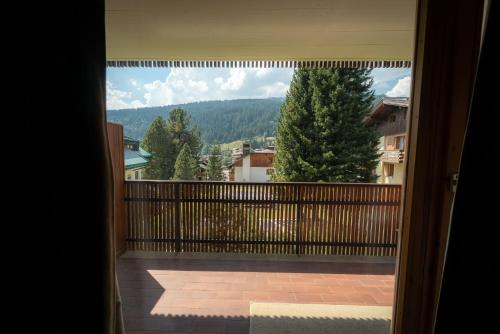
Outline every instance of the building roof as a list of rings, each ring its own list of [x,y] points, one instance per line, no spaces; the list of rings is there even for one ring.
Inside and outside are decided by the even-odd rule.
[[[273,149],[265,148],[263,149],[258,149],[252,150],[251,154],[266,154],[270,153],[274,154],[277,152]]]
[[[131,150],[126,148],[124,151],[125,169],[137,168],[144,167],[149,163],[148,157],[142,156],[140,152],[140,151]]]
[[[379,103],[383,103],[385,105],[389,105],[406,107],[407,108],[409,104],[409,98],[407,97],[390,97],[384,96]]]
[[[395,109],[390,107],[408,108],[409,104],[409,98],[405,97],[389,97],[385,96],[377,101],[372,108],[371,112],[366,116],[365,122],[369,125],[373,124],[377,120],[386,117],[388,113]]]
[[[134,138],[128,136],[124,136],[124,145],[132,145],[132,148],[138,148],[136,149],[132,149],[125,147],[124,151],[125,169],[137,168],[144,167],[148,164],[150,159],[152,155],[148,152],[139,146],[140,141]]]
[[[267,148],[251,149],[250,148],[250,152],[247,154],[261,154],[276,153],[276,150],[268,147]],[[242,156],[244,155],[243,152],[242,148],[234,148],[232,154],[234,156],[240,155]]]
[[[143,149],[139,147],[139,154],[143,157],[147,159],[149,159],[152,155],[152,154]]]
[[[124,143],[127,144],[137,144],[137,145],[139,144],[139,140],[128,136],[124,136]]]

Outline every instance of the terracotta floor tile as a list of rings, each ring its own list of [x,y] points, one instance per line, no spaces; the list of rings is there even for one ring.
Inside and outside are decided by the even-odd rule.
[[[117,264],[120,290],[122,295],[125,324],[128,333],[212,333],[247,334],[249,329],[249,310],[251,302],[327,303],[332,304],[392,305],[394,294],[394,265],[381,264],[262,261],[151,259],[134,259],[120,258]]]
[[[295,298],[296,296],[297,303],[310,303],[323,302],[322,294],[320,293],[319,293],[297,292],[299,293],[295,293]]]
[[[323,302],[328,303],[339,305],[340,303],[340,305],[350,301],[346,294],[340,293],[330,293],[326,294],[321,294],[321,299],[322,297]]]

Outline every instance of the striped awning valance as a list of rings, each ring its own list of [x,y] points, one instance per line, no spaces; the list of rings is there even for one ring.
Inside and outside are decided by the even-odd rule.
[[[414,23],[416,0],[209,0],[106,0],[106,50],[109,67],[308,67],[410,67],[413,53]]]
[[[411,68],[411,61],[368,61],[364,60],[360,61],[352,60],[347,61],[335,60],[295,61],[254,61],[250,60],[240,61],[191,61],[145,60],[107,60],[107,66],[115,68],[124,67],[158,67],[181,68],[272,68],[329,68],[333,67],[342,68]]]

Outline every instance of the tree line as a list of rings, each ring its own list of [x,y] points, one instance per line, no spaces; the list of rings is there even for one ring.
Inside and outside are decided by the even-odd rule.
[[[182,108],[177,108],[170,111],[168,117],[165,121],[161,116],[157,116],[149,126],[140,147],[152,154],[150,161],[144,172],[144,178],[148,179],[165,180],[195,180],[197,176],[202,145],[200,133],[197,127],[191,124],[191,117]],[[223,180],[222,165],[222,157],[218,145],[214,145],[210,151],[206,175],[212,180]]]
[[[207,101],[167,106],[132,109],[112,110],[107,111],[108,120],[123,124],[125,134],[133,138],[143,139],[149,126],[158,115],[167,120],[170,111],[179,108],[184,109],[191,118],[192,124],[196,125],[201,135],[202,142],[206,145],[217,143],[228,143],[245,138],[249,139],[260,136],[274,136],[280,108],[284,98],[270,98],[268,99],[247,99],[220,101]]]

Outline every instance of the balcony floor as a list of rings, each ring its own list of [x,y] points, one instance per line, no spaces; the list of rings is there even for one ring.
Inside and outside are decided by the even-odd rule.
[[[117,263],[118,276],[127,333],[156,333],[248,333],[250,303],[255,302],[373,305],[392,305],[393,299],[395,265],[391,263],[327,262],[297,261],[267,260],[245,259],[231,257],[210,259],[190,258],[142,258],[122,256]]]

